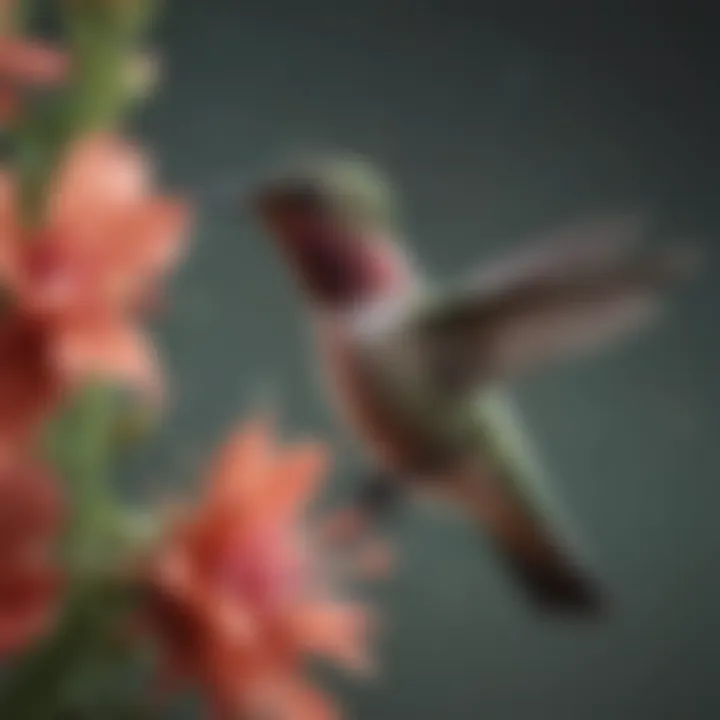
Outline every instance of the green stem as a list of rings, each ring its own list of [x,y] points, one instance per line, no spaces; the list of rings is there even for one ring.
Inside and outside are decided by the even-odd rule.
[[[52,720],[65,702],[65,695],[75,673],[97,653],[109,629],[108,580],[105,569],[111,561],[112,544],[110,519],[115,511],[109,477],[115,414],[111,394],[102,387],[87,387],[57,419],[51,431],[47,451],[55,468],[66,484],[71,510],[65,541],[65,559],[70,572],[69,592],[61,618],[54,632],[13,670],[0,697],[0,717],[19,718],[26,720]]]
[[[120,125],[133,99],[129,93],[126,74],[128,65],[147,26],[154,16],[155,0],[64,0],[63,27],[71,63],[71,75],[63,91],[48,104],[39,108],[18,137],[18,162],[21,175],[22,201],[25,220],[31,226],[40,224],[50,179],[69,145],[79,136],[96,131],[114,130]]]
[[[64,477],[72,500],[72,514],[68,536],[70,552],[75,556],[89,549],[103,551],[101,540],[115,504],[111,486],[110,469],[114,447],[114,430],[116,422],[116,407],[110,389],[100,386],[89,386],[81,392],[63,418],[58,429],[60,437],[56,440],[57,466]]]

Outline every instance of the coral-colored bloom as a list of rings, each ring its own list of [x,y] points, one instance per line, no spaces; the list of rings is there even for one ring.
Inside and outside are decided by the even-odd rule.
[[[368,668],[365,647],[368,614],[357,604],[337,599],[329,582],[329,567],[301,524],[307,505],[317,487],[326,459],[323,447],[303,443],[285,450],[276,447],[266,426],[259,424],[239,431],[220,452],[213,466],[205,496],[197,508],[176,515],[150,563],[149,597],[150,621],[165,653],[165,668],[173,680],[198,683],[209,696],[216,718],[257,717],[321,719],[335,717],[334,708],[302,679],[302,662],[315,654],[358,671]]]
[[[101,135],[83,140],[74,147],[60,168],[51,189],[45,221],[39,229],[24,234],[17,223],[15,190],[10,177],[0,177],[0,216],[5,276],[28,310],[49,315],[85,315],[91,310],[120,311],[131,309],[177,261],[188,217],[186,204],[174,198],[156,197],[151,194],[151,175],[148,161],[136,147],[116,137]]]
[[[0,658],[22,650],[45,632],[55,616],[61,584],[61,575],[54,563],[50,551],[60,525],[61,515],[61,503],[54,482],[42,469],[28,465],[4,466],[0,473]]]
[[[5,36],[0,39],[0,77],[24,84],[41,85],[50,85],[61,81],[67,73],[67,59],[64,54],[40,43],[19,38]]]
[[[17,92],[25,87],[50,86],[57,84],[65,78],[68,68],[68,63],[66,55],[41,43],[15,37],[3,33],[0,37],[0,121],[6,121],[12,118],[17,111]],[[0,8],[0,12],[7,12],[7,10]]]
[[[176,199],[152,196],[148,161],[137,148],[113,136],[93,136],[76,145],[61,166],[52,186],[44,222],[30,232],[20,227],[16,189],[11,175],[0,174],[0,279],[15,311],[42,328],[53,365],[67,384],[93,376],[118,378],[157,392],[161,380],[152,348],[136,325],[136,317],[145,299],[155,293],[160,282],[178,258],[187,221],[187,207]]]

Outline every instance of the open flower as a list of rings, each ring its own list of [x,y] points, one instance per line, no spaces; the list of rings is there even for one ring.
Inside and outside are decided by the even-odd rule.
[[[24,309],[56,318],[132,310],[175,264],[180,256],[188,215],[187,205],[175,198],[152,195],[150,164],[139,148],[113,135],[95,135],[81,141],[72,148],[51,185],[44,222],[31,232],[23,231],[18,223],[16,191],[11,176],[0,176],[0,227],[4,280],[19,298]]]
[[[137,317],[143,304],[156,293],[163,277],[178,260],[188,216],[185,204],[173,198],[152,196],[149,162],[137,148],[114,136],[90,136],[71,149],[51,188],[45,221],[31,230],[24,229],[19,221],[17,191],[12,176],[0,173],[0,281],[11,305],[4,314],[17,314],[40,329],[51,364],[67,386],[94,376],[116,379],[135,384],[156,394],[160,389],[160,376],[152,347],[138,327]]]
[[[167,534],[152,556],[147,577],[149,622],[162,648],[165,670],[173,681],[197,683],[208,695],[216,718],[335,718],[333,707],[303,679],[302,664],[310,655],[325,657],[357,672],[368,668],[365,644],[369,616],[358,604],[336,598],[327,559],[302,522],[326,463],[325,449],[315,444],[299,444],[284,450],[276,446],[266,425],[259,423],[238,431],[220,451],[211,470],[206,493],[197,507],[180,511],[170,523]]]
[[[52,478],[42,469],[28,464],[4,465],[0,471],[0,658],[22,650],[44,633],[55,617],[61,583],[61,575],[53,560],[50,550],[60,528],[61,502]]]

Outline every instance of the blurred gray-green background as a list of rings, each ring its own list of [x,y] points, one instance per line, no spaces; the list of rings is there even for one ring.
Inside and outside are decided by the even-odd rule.
[[[158,485],[191,483],[194,468],[232,422],[275,387],[288,431],[323,435],[337,444],[338,459],[331,494],[341,496],[360,461],[323,404],[296,295],[272,249],[231,201],[276,154],[301,147],[342,147],[363,153],[383,164],[405,191],[412,234],[428,268],[443,278],[518,246],[524,238],[578,216],[637,208],[650,212],[660,236],[701,237],[711,249],[720,231],[719,187],[720,53],[711,3],[593,2],[414,0],[173,0],[160,37],[167,64],[166,86],[139,126],[160,157],[167,180],[199,196],[202,207],[193,255],[177,283],[171,315],[162,330],[162,343],[174,383],[176,404],[158,445],[146,453],[138,473],[148,494]],[[421,511],[407,512],[396,538],[401,549],[399,570],[382,596],[388,627],[379,649],[383,669],[379,682],[365,686],[334,681],[351,717],[361,720],[652,720],[720,718],[720,605],[718,509],[720,502],[720,344],[715,335],[720,294],[712,268],[679,300],[665,324],[612,352],[562,368],[515,389],[562,498],[590,540],[615,602],[613,615],[601,625],[577,626],[540,619],[523,602],[471,529]]]

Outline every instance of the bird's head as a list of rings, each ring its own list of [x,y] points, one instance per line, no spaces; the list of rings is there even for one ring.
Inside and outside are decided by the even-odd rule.
[[[316,304],[334,308],[375,298],[395,290],[405,281],[407,273],[405,259],[395,241],[395,204],[391,186],[371,165],[359,159],[348,157],[331,157],[306,160],[274,175],[259,187],[253,198],[253,207],[269,233],[279,244],[297,273],[304,290]]]

